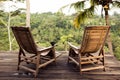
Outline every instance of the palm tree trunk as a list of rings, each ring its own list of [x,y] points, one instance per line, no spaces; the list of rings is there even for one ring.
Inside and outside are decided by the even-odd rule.
[[[113,54],[113,49],[112,42],[110,36],[110,32],[109,32],[107,40],[108,47],[110,51],[111,54]],[[105,10],[105,17],[106,25],[109,25],[109,20],[108,22],[109,19],[108,10]]]
[[[29,27],[30,27],[30,0],[26,0],[26,9],[27,7],[26,14],[26,26]]]

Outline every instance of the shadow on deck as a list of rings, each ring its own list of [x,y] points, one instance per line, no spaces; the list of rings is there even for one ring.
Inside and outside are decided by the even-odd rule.
[[[73,63],[67,64],[67,53],[63,52],[62,51],[63,55],[58,58],[57,61],[57,65],[53,64],[55,63],[50,64],[47,66],[39,70],[39,74],[36,79],[31,73],[27,73],[27,72],[20,70],[21,71],[17,71],[17,53],[15,52],[0,52],[0,80],[35,80],[33,79],[38,80],[81,80],[79,79],[84,80],[120,80],[120,61],[117,61],[115,57],[107,53],[106,54],[105,59],[106,57],[105,64],[106,68],[106,72],[105,73],[102,69],[98,70],[95,70],[87,72],[83,72],[83,74],[84,75],[80,76],[79,70],[76,65],[72,64]]]

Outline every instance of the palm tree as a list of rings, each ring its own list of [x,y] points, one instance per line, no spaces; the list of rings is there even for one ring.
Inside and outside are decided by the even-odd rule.
[[[105,17],[105,19],[106,25],[110,25],[108,19],[109,21],[109,15],[108,11],[110,10],[110,5],[116,7],[120,8],[120,1],[118,0],[113,0],[115,1],[111,0],[82,0],[83,1],[80,0],[80,1],[70,4],[72,8],[73,6],[74,8],[77,12],[77,14],[74,20],[74,23],[75,27],[78,27],[85,22],[88,17],[89,19],[89,17],[94,15],[95,11],[95,9],[97,9],[99,5],[101,5],[101,9],[103,9],[100,11],[104,11]],[[112,43],[110,39],[110,34],[107,41],[107,43],[110,51],[113,55],[113,52]],[[85,3],[88,2],[89,1],[90,5],[88,8],[86,8]]]

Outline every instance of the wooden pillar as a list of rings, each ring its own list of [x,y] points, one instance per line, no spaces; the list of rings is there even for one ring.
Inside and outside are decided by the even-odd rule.
[[[30,0],[26,0],[26,27],[30,27]]]

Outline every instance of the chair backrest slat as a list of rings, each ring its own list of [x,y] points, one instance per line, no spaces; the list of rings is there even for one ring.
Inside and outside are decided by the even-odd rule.
[[[87,52],[91,53],[89,52],[93,53],[96,52],[101,48],[103,47],[109,31],[109,28],[111,27],[107,26],[88,26],[90,27],[86,27],[84,33],[83,39],[81,47],[81,52],[84,53],[89,53]]]
[[[36,46],[31,33],[28,27],[11,27],[13,32],[18,44],[19,44],[19,47],[26,51],[30,53],[32,53],[36,54],[37,51]]]

